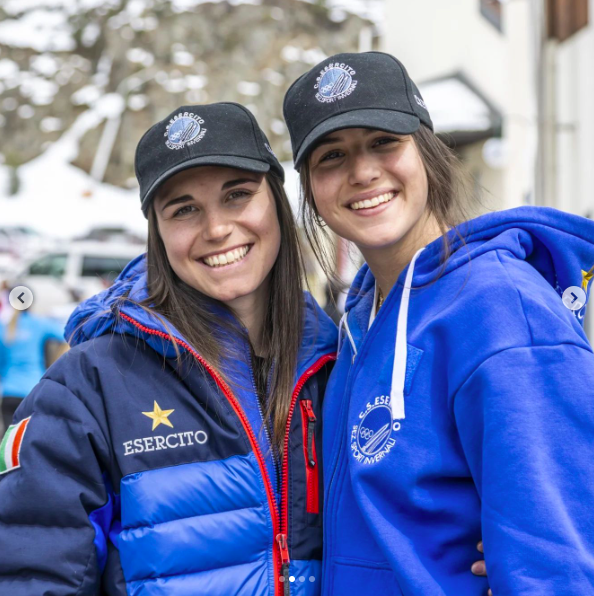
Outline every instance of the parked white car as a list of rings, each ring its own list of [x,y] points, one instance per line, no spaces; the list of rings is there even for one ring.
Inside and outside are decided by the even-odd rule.
[[[145,250],[142,245],[91,242],[73,242],[64,246],[64,250],[56,250],[45,254],[27,263],[15,280],[20,284],[30,288],[34,297],[33,310],[40,314],[51,315],[63,307],[86,299],[108,287],[127,264]]]

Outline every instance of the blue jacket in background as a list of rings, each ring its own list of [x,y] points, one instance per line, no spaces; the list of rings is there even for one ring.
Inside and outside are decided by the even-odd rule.
[[[488,583],[496,596],[583,596],[594,592],[594,355],[582,327],[585,308],[571,312],[560,298],[567,287],[580,285],[590,294],[587,272],[594,266],[594,222],[550,209],[526,207],[485,215],[460,226],[465,244],[451,231],[453,253],[442,270],[440,262],[441,238],[428,245],[402,273],[369,329],[375,281],[367,265],[362,268],[352,286],[339,356],[329,383],[324,405],[325,519],[324,595],[441,596],[485,595]],[[483,538],[489,580],[471,575],[470,566],[477,558],[476,543]],[[403,290],[407,276],[413,280],[410,295]]]
[[[139,301],[147,297],[145,257],[132,260],[111,288],[80,305],[69,321],[65,334],[74,347],[57,361],[16,411],[16,422],[31,416],[20,447],[20,467],[0,477],[0,594],[14,596],[93,596],[100,593],[111,596],[280,596],[288,585],[293,596],[317,596],[321,589],[322,527],[322,471],[315,445],[321,446],[321,401],[336,347],[336,327],[309,296],[306,301],[305,325],[287,431],[283,464],[276,465],[256,395],[247,340],[238,335],[221,364],[228,384],[172,329],[182,356],[180,361],[163,325],[137,305],[122,298]],[[283,572],[297,581],[282,583]],[[286,571],[280,565],[291,560]]]
[[[63,341],[64,324],[50,318],[37,315],[24,311],[19,316],[14,339],[7,339],[7,333],[8,325],[0,324],[0,395],[24,398],[40,380],[46,370],[45,361],[45,345],[48,340]]]

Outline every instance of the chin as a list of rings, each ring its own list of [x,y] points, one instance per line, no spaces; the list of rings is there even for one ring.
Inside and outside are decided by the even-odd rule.
[[[224,303],[227,303],[235,301],[253,293],[254,290],[250,288],[248,289],[239,289],[235,287],[232,289],[214,292],[210,296],[214,299]]]
[[[383,234],[371,233],[363,235],[359,234],[358,237],[354,239],[354,243],[359,247],[370,249],[383,249],[398,243],[403,238],[404,234],[396,233],[392,229],[389,233]]]

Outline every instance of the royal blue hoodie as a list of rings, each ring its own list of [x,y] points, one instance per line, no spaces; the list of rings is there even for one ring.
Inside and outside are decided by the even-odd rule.
[[[442,269],[440,262],[441,238],[421,250],[401,274],[370,327],[375,281],[367,265],[361,269],[352,286],[343,323],[339,356],[324,401],[325,505],[323,595],[360,595],[455,596],[484,595],[489,584],[495,596],[528,595],[549,596],[594,594],[594,355],[582,327],[585,307],[572,312],[561,299],[568,286],[581,286],[588,295],[594,259],[594,222],[547,208],[525,207],[481,216],[458,228],[465,243],[451,230],[452,254]],[[471,564],[479,558],[475,545],[483,538],[489,580],[470,573]]]

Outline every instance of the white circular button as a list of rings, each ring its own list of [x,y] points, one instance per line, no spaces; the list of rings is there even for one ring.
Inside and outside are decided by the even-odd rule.
[[[586,302],[586,295],[584,291],[581,287],[575,286],[569,286],[564,292],[562,296],[562,300],[565,306],[569,309],[573,311],[579,310],[583,307]]]
[[[17,286],[10,292],[9,297],[9,302],[14,309],[19,310],[25,310],[29,308],[33,302],[33,295],[30,289],[24,286]]]

